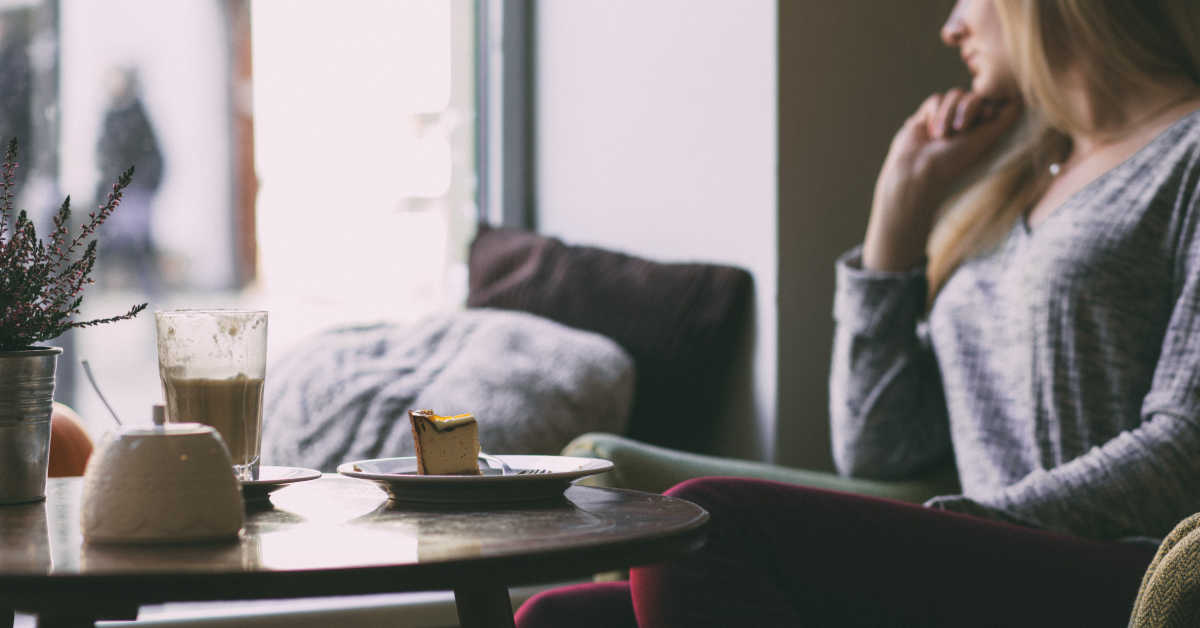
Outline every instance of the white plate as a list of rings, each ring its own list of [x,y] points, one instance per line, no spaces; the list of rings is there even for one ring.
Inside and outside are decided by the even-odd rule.
[[[481,468],[483,475],[418,475],[415,457],[387,458],[347,462],[336,467],[339,474],[377,482],[395,501],[433,503],[455,503],[460,504],[517,502],[558,498],[575,479],[612,470],[614,465],[611,461],[593,458],[534,455],[499,455],[517,474],[501,475],[499,470]],[[544,472],[528,473],[534,469]]]
[[[241,484],[244,500],[251,501],[266,499],[269,493],[293,483],[317,479],[322,475],[319,471],[307,468],[272,466],[260,466],[258,480],[241,480]]]

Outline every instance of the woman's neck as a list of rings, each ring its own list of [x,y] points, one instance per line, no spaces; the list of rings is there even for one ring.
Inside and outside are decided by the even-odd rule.
[[[1176,81],[1127,91],[1122,100],[1114,104],[1108,97],[1082,88],[1069,90],[1068,100],[1078,119],[1084,123],[1084,128],[1072,130],[1069,134],[1072,141],[1072,159],[1102,150],[1106,147],[1126,143],[1147,135],[1152,136],[1200,104],[1200,87],[1189,81]]]
[[[1071,142],[1067,153],[1049,166],[1050,181],[1026,216],[1026,224],[1032,229],[1083,186],[1113,168],[1145,146],[1170,125],[1189,112],[1200,108],[1200,90],[1195,85],[1177,86],[1173,89],[1162,86],[1128,97],[1116,107],[1102,107],[1101,99],[1089,98],[1081,89],[1068,92],[1069,105],[1076,109],[1073,118],[1082,122],[1085,128],[1068,133]]]

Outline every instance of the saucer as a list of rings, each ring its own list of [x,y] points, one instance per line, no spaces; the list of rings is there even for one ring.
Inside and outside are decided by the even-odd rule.
[[[260,466],[258,479],[241,481],[242,494],[245,501],[251,501],[267,499],[270,493],[284,487],[289,484],[317,479],[321,477],[321,472],[307,468],[276,466]]]

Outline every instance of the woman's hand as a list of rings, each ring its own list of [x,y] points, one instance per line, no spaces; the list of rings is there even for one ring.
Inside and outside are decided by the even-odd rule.
[[[911,269],[921,262],[937,208],[944,202],[956,179],[981,159],[1018,117],[1020,106],[1016,101],[999,102],[986,100],[974,93],[954,88],[943,94],[932,94],[906,121],[894,138],[876,184],[872,209],[864,242],[863,266],[871,270],[901,271]]]

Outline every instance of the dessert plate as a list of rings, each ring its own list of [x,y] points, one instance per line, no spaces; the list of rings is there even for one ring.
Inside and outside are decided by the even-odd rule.
[[[583,477],[608,471],[614,466],[611,461],[593,458],[538,455],[504,455],[492,457],[503,459],[515,473],[503,474],[501,469],[480,467],[482,475],[418,475],[415,457],[388,458],[346,462],[336,468],[341,475],[377,482],[395,501],[410,502],[459,504],[520,502],[559,498],[573,481]]]
[[[252,501],[266,499],[270,493],[293,483],[317,479],[323,475],[319,471],[306,468],[275,466],[260,466],[258,479],[241,481],[243,500]]]

